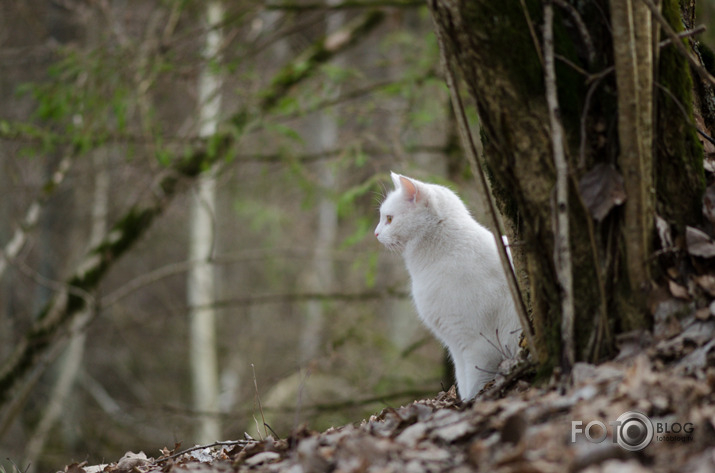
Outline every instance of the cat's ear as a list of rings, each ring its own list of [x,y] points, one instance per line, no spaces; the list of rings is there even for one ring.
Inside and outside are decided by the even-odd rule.
[[[395,189],[399,189],[401,187],[400,182],[400,175],[393,172],[391,172],[391,176]]]
[[[418,202],[422,200],[422,194],[416,183],[409,179],[403,176],[399,176],[400,187],[402,190],[403,195],[405,199],[411,202]]]

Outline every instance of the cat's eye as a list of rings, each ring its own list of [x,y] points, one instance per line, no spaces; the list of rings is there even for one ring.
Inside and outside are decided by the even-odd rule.
[[[389,215],[387,216],[386,217],[386,221],[389,225],[392,222],[393,216]]]

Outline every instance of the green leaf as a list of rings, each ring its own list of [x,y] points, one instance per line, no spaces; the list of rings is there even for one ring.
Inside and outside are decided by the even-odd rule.
[[[303,143],[303,140],[300,134],[294,129],[286,125],[279,123],[273,123],[266,127],[270,129],[291,140],[299,143]]]

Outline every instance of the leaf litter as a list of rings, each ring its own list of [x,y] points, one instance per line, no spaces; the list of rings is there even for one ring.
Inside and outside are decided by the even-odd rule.
[[[680,331],[674,335],[669,332],[662,336],[635,333],[620,338],[620,354],[614,360],[598,365],[576,363],[570,376],[556,377],[540,386],[527,383],[531,370],[522,370],[522,379],[506,383],[507,376],[487,387],[474,402],[462,403],[453,389],[399,408],[386,408],[362,422],[315,432],[303,427],[296,430],[286,439],[242,439],[184,450],[163,448],[156,459],[129,452],[116,463],[94,466],[75,463],[64,468],[65,473],[279,472],[286,473],[367,472],[402,473],[493,471],[546,473],[567,471],[574,472],[715,471],[715,317],[708,312],[707,316],[691,314],[680,321]],[[616,442],[614,428],[610,423],[627,411],[638,411],[649,417],[657,429],[679,426],[678,435],[655,434],[649,445],[640,451],[627,451]],[[572,431],[572,421],[580,422],[580,427],[599,422],[606,426],[605,438],[596,443]],[[684,436],[682,426],[692,426],[691,434]],[[592,437],[601,437],[595,426],[590,432]]]

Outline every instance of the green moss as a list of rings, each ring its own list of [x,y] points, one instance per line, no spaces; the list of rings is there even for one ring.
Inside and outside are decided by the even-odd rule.
[[[470,1],[463,2],[462,14],[465,24],[470,25],[470,33],[480,36],[481,47],[487,50],[500,53],[491,55],[491,64],[485,66],[497,70],[506,71],[510,81],[526,96],[543,94],[543,71],[525,14],[519,1]],[[542,9],[540,0],[525,0],[533,28],[537,29],[542,22]]]
[[[672,45],[661,50],[659,69],[659,82],[668,92],[658,90],[657,145],[657,154],[655,164],[655,173],[658,213],[682,230],[686,224],[698,223],[701,219],[701,199],[705,186],[703,163],[703,149],[693,125],[693,84],[687,60]],[[666,0],[663,4],[663,14],[676,31],[682,30],[677,0]],[[683,113],[683,109],[688,113],[686,117]]]

